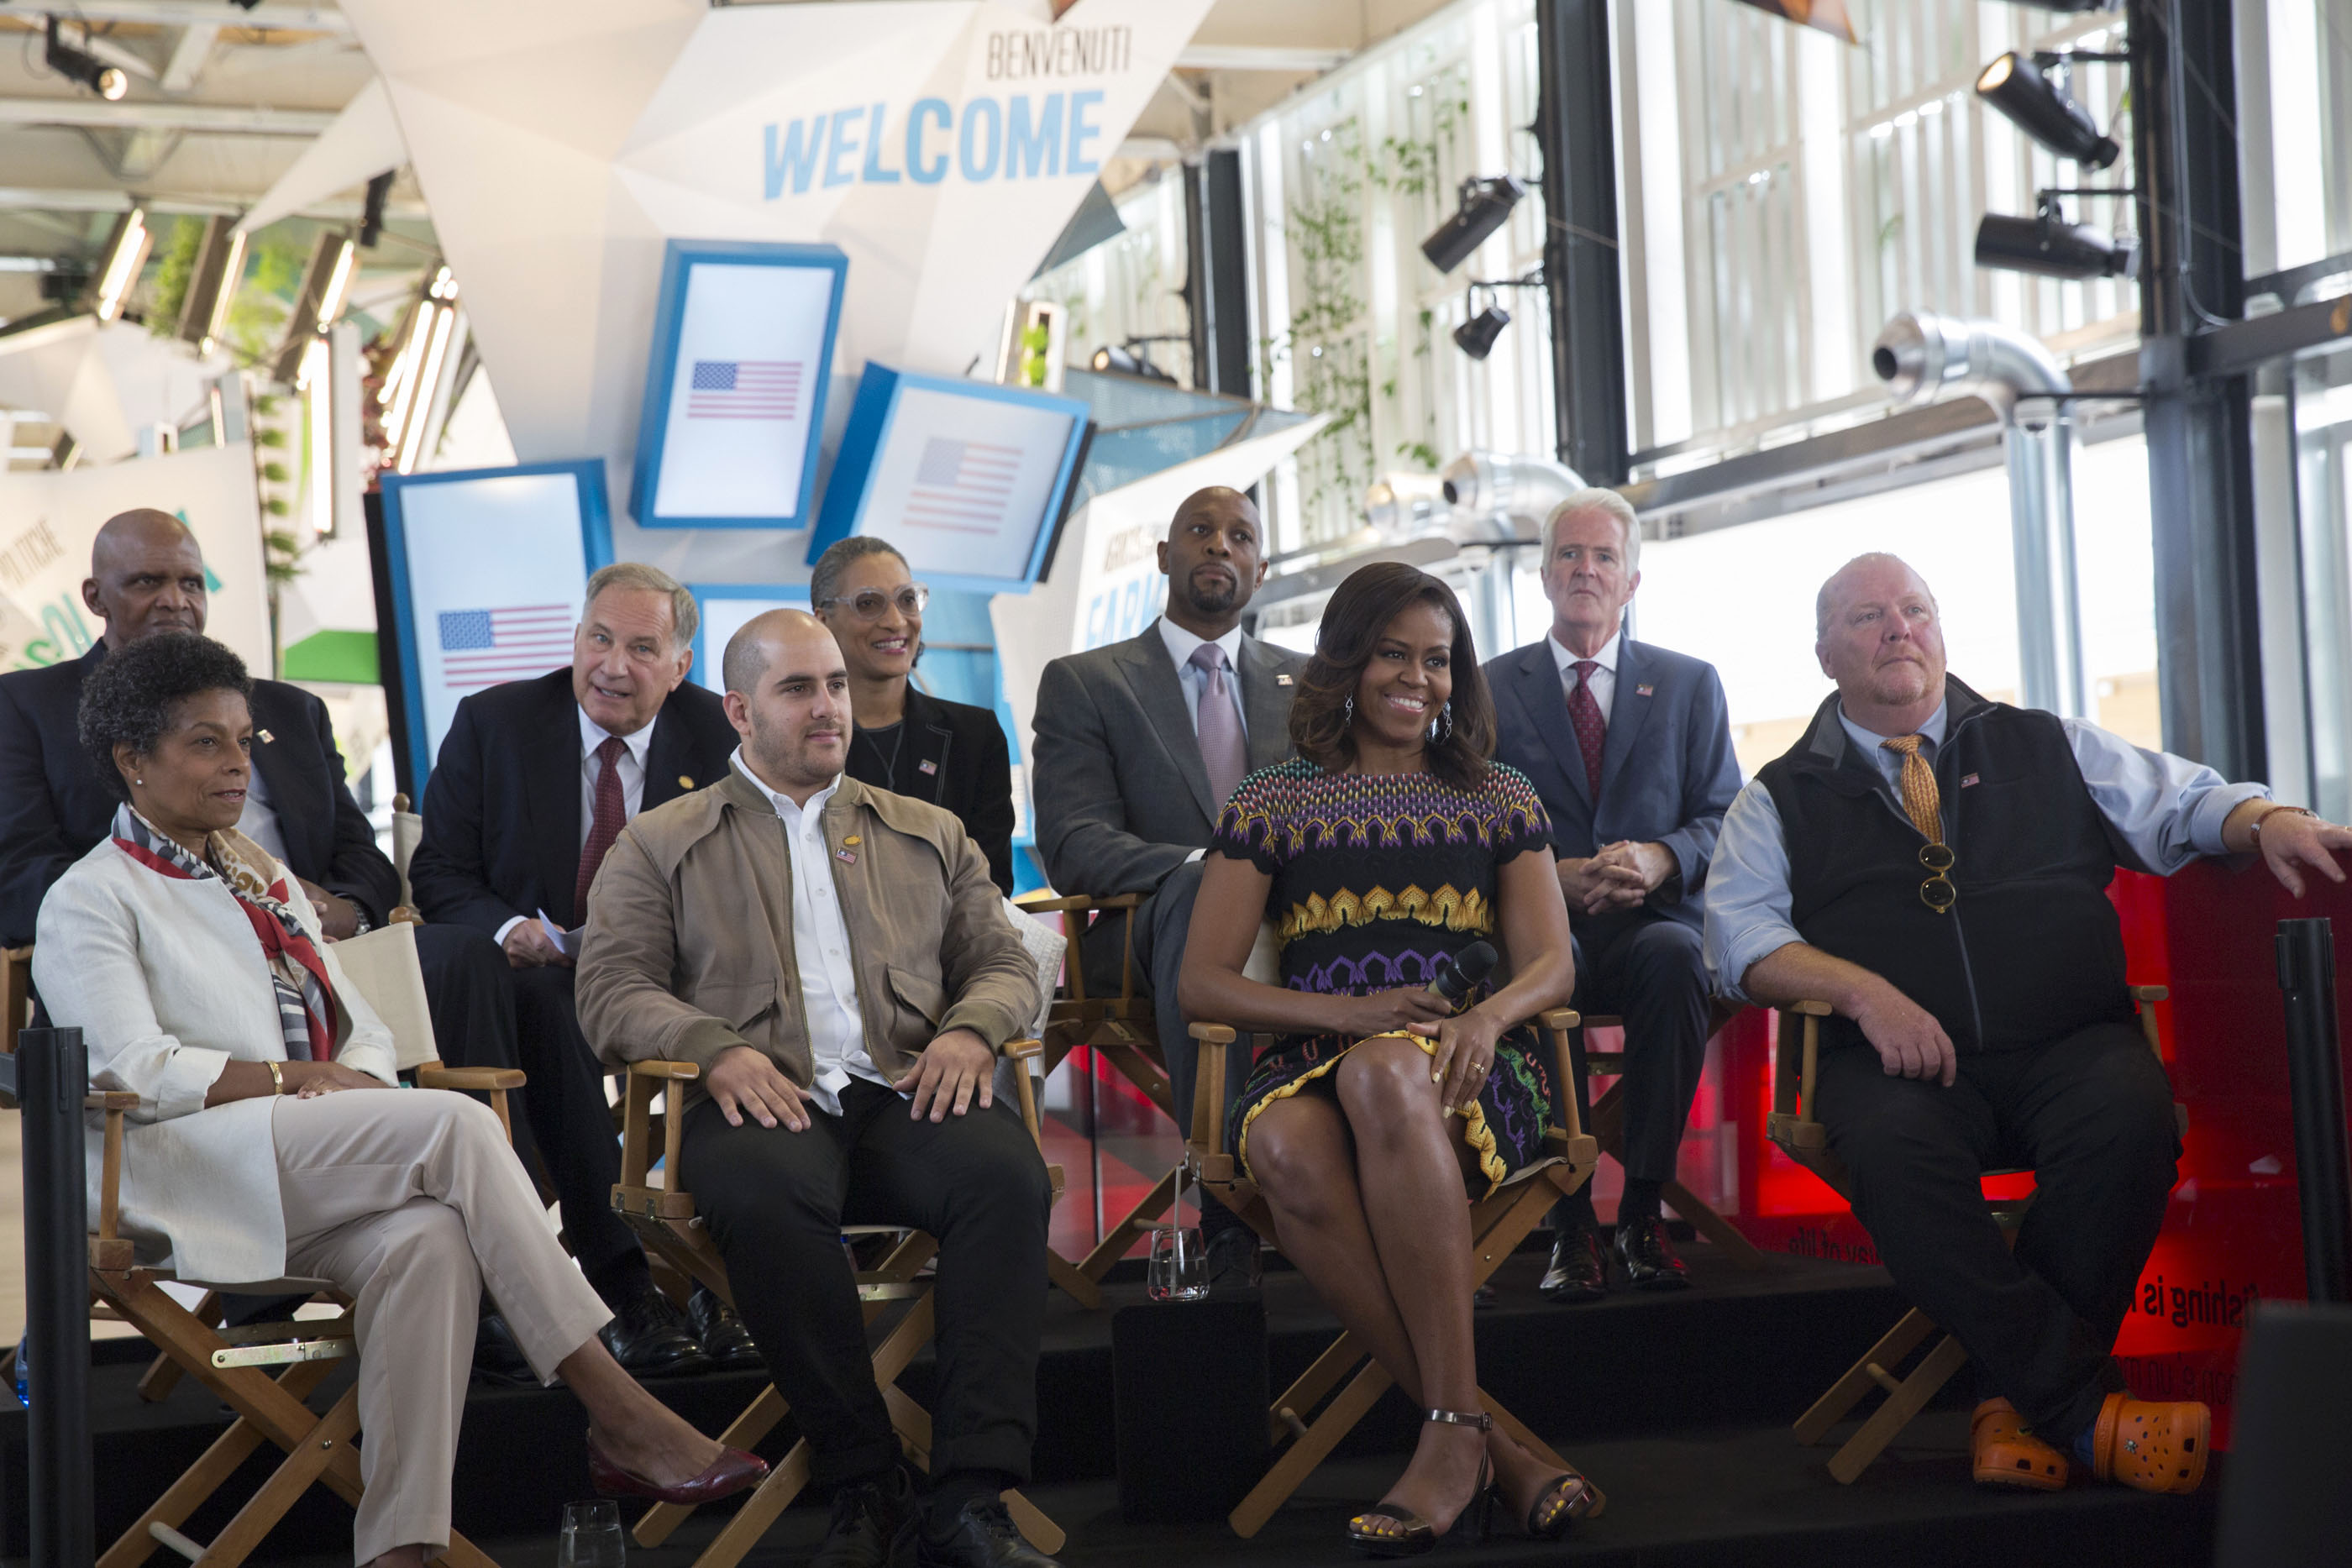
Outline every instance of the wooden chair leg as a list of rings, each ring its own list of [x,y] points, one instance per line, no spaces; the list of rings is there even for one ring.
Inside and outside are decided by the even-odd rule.
[[[1313,1410],[1365,1358],[1366,1353],[1357,1344],[1352,1334],[1343,1332],[1269,1407],[1269,1436],[1271,1446],[1278,1447],[1286,1437],[1303,1429],[1303,1415]]]
[[[1718,1212],[1677,1181],[1668,1181],[1663,1187],[1664,1201],[1738,1266],[1748,1270],[1761,1270],[1766,1266],[1763,1253]]]
[[[1493,1416],[1498,1428],[1545,1464],[1560,1470],[1576,1469],[1563,1459],[1494,1397],[1482,1387],[1480,1391],[1480,1402],[1483,1408]]]
[[[99,1568],[134,1568],[151,1556],[157,1546],[149,1526],[159,1523],[176,1531],[268,1438],[253,1421],[240,1416],[212,1444],[99,1559]],[[334,1366],[331,1362],[295,1364],[280,1376],[278,1383],[297,1399],[305,1398]]]
[[[1244,1540],[1254,1537],[1369,1410],[1393,1380],[1376,1362],[1368,1362],[1280,1458],[1229,1516],[1229,1526]]]
[[[1957,1338],[1948,1334],[1932,1349],[1912,1374],[1889,1391],[1885,1401],[1831,1459],[1827,1467],[1832,1478],[1850,1486],[1934,1396],[1968,1359]]]
[[[735,1568],[810,1481],[812,1451],[805,1438],[795,1443],[783,1459],[741,1505],[715,1539],[696,1560],[694,1568]],[[642,1521],[637,1534],[641,1545],[657,1544],[645,1539]]]
[[[1926,1314],[1912,1308],[1801,1416],[1792,1429],[1798,1443],[1813,1447],[1877,1385],[1869,1369],[1873,1364],[1885,1369],[1900,1364],[1937,1327]]]
[[[1178,1171],[1172,1167],[1118,1223],[1110,1228],[1098,1244],[1076,1266],[1078,1271],[1094,1281],[1100,1281],[1139,1238],[1151,1228],[1173,1204]]]
[[[1049,1249],[1047,1254],[1047,1267],[1050,1285],[1060,1288],[1073,1298],[1081,1308],[1090,1311],[1099,1310],[1104,1304],[1100,1290],[1096,1281],[1086,1274],[1082,1269]]]
[[[137,1385],[138,1396],[146,1403],[159,1403],[169,1397],[183,1375],[182,1367],[168,1355],[158,1353]],[[190,1314],[208,1328],[218,1327],[225,1314],[216,1292],[207,1291],[190,1310]]]
[[[347,1390],[211,1542],[197,1568],[239,1568],[310,1487],[322,1477],[339,1444],[346,1448],[358,1429],[357,1389]]]
[[[919,1469],[929,1469],[932,1449],[931,1423],[928,1412],[893,1385],[882,1390],[895,1427],[910,1461]],[[1058,1552],[1066,1542],[1066,1533],[1015,1488],[1000,1494],[1016,1527],[1032,1546],[1050,1556]]]
[[[751,1450],[781,1423],[787,1410],[786,1403],[772,1385],[767,1387],[717,1439],[724,1447]],[[661,1546],[694,1510],[689,1506],[658,1502],[648,1509],[635,1527],[632,1534],[639,1546],[648,1549]],[[797,1443],[793,1451],[800,1458],[801,1479],[773,1508],[778,1514],[806,1480],[808,1469],[807,1444]],[[737,1516],[751,1511],[754,1500],[772,1488],[780,1486],[788,1464],[776,1467]]]

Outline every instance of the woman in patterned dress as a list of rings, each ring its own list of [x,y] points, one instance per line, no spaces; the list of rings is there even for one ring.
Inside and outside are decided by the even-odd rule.
[[[1480,1198],[1541,1154],[1550,1090],[1528,1019],[1568,1000],[1573,987],[1569,921],[1553,867],[1546,813],[1526,778],[1490,761],[1496,721],[1456,597],[1439,579],[1386,562],[1354,572],[1330,600],[1289,718],[1297,759],[1248,776],[1225,808],[1206,858],[1180,988],[1187,1015],[1276,1035],[1231,1112],[1228,1144],[1273,1212],[1279,1244],[1344,1323],[1427,1414],[1414,1458],[1381,1503],[1349,1521],[1350,1541],[1377,1557],[1423,1552],[1479,1501],[1491,1476],[1501,1502],[1533,1534],[1554,1538],[1604,1500],[1586,1479],[1543,1464],[1481,1414],[1473,1343],[1470,1232],[1464,1192]],[[1428,988],[1441,960],[1483,939],[1503,950],[1499,988],[1475,988],[1459,1011]],[[1242,976],[1261,920],[1274,922],[1281,943],[1279,987]]]

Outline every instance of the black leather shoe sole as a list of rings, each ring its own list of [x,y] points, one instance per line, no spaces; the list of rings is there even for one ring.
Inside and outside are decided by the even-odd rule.
[[[699,1345],[682,1328],[672,1326],[646,1333],[627,1340],[608,1325],[598,1335],[622,1368],[639,1379],[688,1375],[710,1370],[713,1364]]]

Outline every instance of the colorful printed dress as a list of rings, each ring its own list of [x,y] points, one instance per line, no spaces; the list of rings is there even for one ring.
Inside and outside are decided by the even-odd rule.
[[[1222,814],[1210,850],[1252,863],[1273,878],[1266,914],[1277,935],[1281,982],[1290,988],[1323,995],[1359,995],[1429,983],[1440,960],[1482,939],[1496,942],[1496,873],[1507,860],[1549,846],[1549,819],[1532,785],[1517,770],[1496,764],[1476,791],[1463,791],[1430,774],[1376,776],[1328,773],[1314,763],[1296,758],[1245,777]],[[1532,1030],[1524,1025],[1504,1033],[1476,1104],[1462,1124],[1486,1181],[1468,1179],[1474,1198],[1492,1191],[1515,1170],[1539,1157],[1551,1103],[1549,1078]],[[1328,1076],[1357,1041],[1352,1036],[1327,1033],[1282,1037],[1259,1057],[1230,1114],[1229,1145],[1247,1166],[1249,1124],[1267,1106]],[[1482,1001],[1491,988],[1481,985],[1463,1007]]]

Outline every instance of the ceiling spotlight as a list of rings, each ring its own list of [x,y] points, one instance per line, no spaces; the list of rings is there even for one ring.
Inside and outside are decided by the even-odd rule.
[[[62,39],[58,19],[53,16],[47,19],[45,59],[48,68],[78,83],[105,100],[117,101],[125,97],[128,77],[122,69],[106,64],[86,50],[68,44]]]
[[[1513,207],[1526,194],[1526,185],[1511,175],[1465,180],[1461,187],[1457,212],[1423,242],[1422,250],[1431,265],[1442,273],[1451,273],[1465,262],[1507,219]]]
[[[1975,262],[1980,267],[2019,271],[2068,280],[2137,277],[2138,244],[2132,236],[2118,237],[2087,225],[2067,224],[2053,207],[2034,217],[1989,214],[1981,219],[1975,243]]]
[[[152,232],[145,225],[143,210],[134,207],[116,221],[97,271],[99,284],[93,308],[99,321],[110,321],[121,315],[131,289],[140,276],[152,243]]]
[[[2049,152],[2097,169],[2107,168],[2120,154],[2118,143],[2101,132],[2088,112],[2038,68],[2012,50],[1997,57],[1980,74],[1974,89],[1979,97]]]
[[[1131,340],[1127,343],[1117,347],[1107,345],[1098,347],[1089,361],[1091,370],[1100,372],[1118,373],[1169,384],[1176,384],[1176,377],[1151,362],[1147,350],[1138,352],[1139,340]]]
[[[365,188],[362,220],[357,242],[361,248],[375,249],[383,227],[385,206],[396,171],[387,169],[370,179]]]
[[[1452,336],[1457,347],[1474,361],[1485,361],[1511,318],[1499,305],[1490,304],[1455,329]]]

